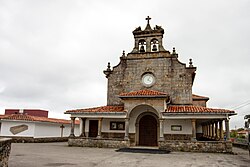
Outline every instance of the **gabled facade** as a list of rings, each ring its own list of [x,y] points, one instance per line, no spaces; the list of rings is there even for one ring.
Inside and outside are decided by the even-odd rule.
[[[164,49],[163,42],[164,29],[160,26],[151,27],[149,17],[146,17],[147,24],[144,30],[140,27],[136,28],[133,32],[135,41],[133,50],[126,55],[124,51],[118,65],[111,68],[110,62],[104,73],[108,81],[107,102],[107,106],[98,107],[85,109],[71,110],[64,112],[71,115],[72,121],[72,129],[71,137],[74,137],[74,118],[80,118],[81,122],[81,136],[86,138],[95,137],[99,139],[121,139],[128,142],[128,146],[161,146],[165,141],[174,140],[190,141],[205,140],[224,140],[223,121],[225,122],[226,139],[229,139],[229,116],[234,115],[234,111],[219,109],[207,108],[206,103],[210,98],[192,94],[192,88],[195,77],[196,67],[194,67],[191,58],[188,65],[179,61],[174,47],[172,53]]]

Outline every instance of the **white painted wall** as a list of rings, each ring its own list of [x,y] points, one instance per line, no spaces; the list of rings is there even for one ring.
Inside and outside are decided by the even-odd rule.
[[[36,138],[43,137],[61,137],[61,130],[60,126],[63,124],[51,123],[43,123],[37,122],[35,125],[35,133],[34,137]],[[63,132],[63,136],[62,137],[68,137],[70,135],[70,131],[71,127],[70,124],[64,124]],[[79,130],[76,128],[80,126],[78,125],[76,126],[75,127],[75,135],[79,135]]]
[[[117,133],[125,133],[125,130],[110,130],[110,122],[124,122],[125,124],[125,120],[123,119],[103,119],[102,130],[102,132],[106,132]]]
[[[192,127],[191,120],[189,119],[184,119],[174,120],[170,119],[172,120],[164,120],[164,134],[192,134]],[[104,118],[102,121],[102,132],[122,133],[125,133],[125,130],[110,130],[110,121],[126,121],[123,119],[108,119]],[[135,123],[137,118],[142,112],[137,112],[135,113],[134,113],[133,117],[130,117],[129,124],[129,133],[135,133],[136,129]],[[182,127],[182,131],[171,131],[171,125],[181,125]],[[86,119],[85,128],[85,132],[89,132],[89,120],[99,120],[97,119]],[[197,127],[197,133],[199,133],[201,129],[201,127]]]
[[[35,127],[34,122],[21,121],[7,120],[1,120],[2,126],[1,124],[1,129],[0,136],[15,136],[30,137],[34,137],[34,135]],[[21,125],[27,125],[28,127],[28,129],[15,135],[11,133],[10,128],[14,126],[18,126]]]
[[[110,122],[125,122],[125,119],[121,119],[109,118],[111,119],[107,118],[103,118],[102,123],[102,127],[101,131],[103,132],[118,133],[125,133],[125,130],[110,130]],[[85,126],[85,132],[89,132],[89,120],[99,120],[97,119],[86,119]]]
[[[182,119],[184,120],[164,120],[164,134],[192,134],[192,127],[191,120],[185,119],[187,120]],[[172,131],[171,129],[171,125],[181,125],[182,127],[182,131]]]
[[[38,138],[45,137],[61,137],[61,130],[60,126],[63,125],[58,123],[38,122],[31,122],[25,121],[5,120],[1,120],[2,124],[1,127],[0,136],[11,136],[30,137]],[[10,127],[17,126],[19,125],[26,125],[28,126],[28,130],[25,131],[14,135],[10,132]],[[67,137],[70,135],[71,125],[69,124],[64,124],[65,128],[63,130],[63,137]],[[80,135],[79,125],[75,125],[75,135],[78,136]]]

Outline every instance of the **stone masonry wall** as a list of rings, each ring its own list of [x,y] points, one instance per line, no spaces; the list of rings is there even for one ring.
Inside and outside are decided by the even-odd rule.
[[[69,137],[55,137],[41,138],[25,137],[11,137],[12,141],[12,143],[42,143],[57,142],[67,142]]]
[[[11,139],[0,139],[0,167],[8,167],[8,162],[9,156],[11,149]]]
[[[159,148],[162,149],[171,151],[175,151],[194,152],[203,152],[220,153],[232,153],[232,145],[231,141],[199,141],[195,142],[189,141],[181,141],[175,140],[177,141],[159,141]]]
[[[192,104],[192,74],[196,69],[192,69],[186,68],[186,65],[181,63],[175,58],[171,57],[171,55],[167,52],[163,53],[159,52],[160,53],[140,54],[136,54],[139,58],[129,58],[136,55],[134,54],[128,54],[128,56],[122,58],[120,63],[114,68],[112,74],[108,78],[108,105],[119,105],[123,103],[119,97],[120,93],[135,91],[145,89],[150,89],[167,93],[170,95],[173,104]],[[143,85],[141,80],[144,73],[152,73],[155,77],[156,82],[151,88],[147,88]]]
[[[72,138],[68,140],[68,145],[71,146],[86,147],[90,147],[107,148],[125,148],[129,147],[129,141],[127,141],[120,139],[104,139],[86,138]]]

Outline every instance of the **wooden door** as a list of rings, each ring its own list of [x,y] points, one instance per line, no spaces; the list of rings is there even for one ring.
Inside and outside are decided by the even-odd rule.
[[[89,137],[97,137],[98,133],[98,120],[90,120],[89,123]]]
[[[139,145],[144,146],[157,146],[157,121],[153,116],[149,115],[146,115],[142,117],[139,122]]]

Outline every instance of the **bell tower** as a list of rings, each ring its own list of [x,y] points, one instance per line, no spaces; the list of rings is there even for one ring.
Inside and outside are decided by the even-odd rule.
[[[147,20],[147,24],[145,29],[143,31],[140,26],[134,30],[133,33],[135,41],[134,47],[131,53],[140,53],[159,52],[166,51],[163,46],[162,44],[162,40],[164,32],[164,30],[161,26],[157,26],[157,25],[152,29],[150,25],[150,21],[151,19],[149,16],[145,19]]]

